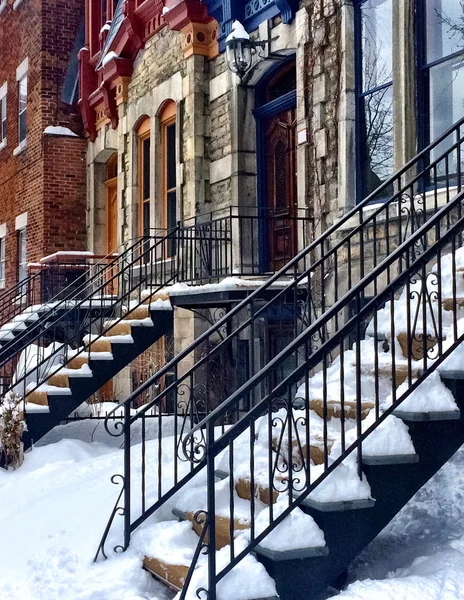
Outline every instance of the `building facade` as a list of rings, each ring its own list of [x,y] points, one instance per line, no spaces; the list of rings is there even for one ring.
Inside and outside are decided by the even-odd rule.
[[[85,158],[86,142],[82,135],[82,121],[75,103],[77,99],[77,51],[79,47],[79,30],[83,31],[84,3],[80,0],[72,0],[62,3],[51,0],[1,0],[0,5],[0,50],[2,57],[0,69],[0,112],[1,116],[0,139],[0,287],[10,287],[26,277],[27,263],[37,263],[40,258],[58,251],[81,251],[86,249],[85,209],[86,187]]]
[[[204,0],[87,0],[85,46],[80,52],[80,106],[89,143],[87,154],[88,186],[87,204],[89,249],[102,254],[126,241],[145,235],[163,235],[181,224],[212,222],[214,232],[228,219],[234,240],[230,269],[224,274],[263,275],[275,272],[319,234],[378,187],[464,114],[460,88],[464,51],[462,6],[452,0],[273,0],[266,2]],[[255,49],[254,64],[241,80],[228,67],[224,45],[236,19],[254,39],[263,43]],[[190,312],[177,310],[175,324],[176,352],[204,328]],[[281,324],[273,337],[271,319],[262,337],[267,348],[277,347],[286,340]],[[375,201],[393,192],[381,187]],[[171,258],[183,250],[180,245],[168,251]],[[190,279],[201,284],[198,267]],[[380,253],[388,243],[379,239]]]

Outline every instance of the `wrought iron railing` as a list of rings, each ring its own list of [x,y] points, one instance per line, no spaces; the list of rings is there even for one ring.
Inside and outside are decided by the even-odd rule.
[[[396,292],[402,284],[397,278],[406,272],[412,274],[413,257],[424,255],[432,244],[438,244],[445,228],[439,218],[444,218],[448,228],[461,214],[461,199],[462,165],[463,123],[462,119],[381,186],[378,190],[349,212],[231,310],[162,369],[138,388],[124,403],[125,425],[120,432],[108,431],[113,435],[124,434],[125,466],[120,502],[124,496],[125,537],[123,546],[128,547],[131,533],[206,465],[205,460],[196,462],[208,440],[187,436],[190,431],[201,432],[206,426],[211,444],[212,426],[235,423],[233,430],[258,406],[285,382],[288,400],[294,396],[297,378],[294,374],[301,363],[306,364],[311,354],[317,352],[349,323],[353,305],[358,314],[367,299],[373,296],[385,300],[384,296]],[[158,409],[160,430],[164,419],[174,417],[173,462],[170,466],[170,486],[166,483],[161,461],[155,485],[146,472],[146,448],[143,442],[137,450],[130,447],[131,426],[144,426],[145,415],[154,408]],[[173,381],[134,416],[129,410],[148,387],[159,384],[168,373]],[[265,357],[261,356],[264,320],[275,323],[274,345]],[[449,172],[448,165],[457,156],[453,171],[458,171],[443,189],[434,176],[439,170]],[[446,151],[430,163],[429,155],[447,136],[453,136],[453,142]],[[131,462],[137,466],[140,488],[136,493],[135,510],[133,499]],[[237,373],[239,361],[247,367],[241,378],[228,379],[227,373]],[[329,352],[317,363],[326,372],[332,359]],[[103,552],[110,523],[98,550]],[[163,441],[159,438],[155,452],[161,455]],[[395,191],[388,200],[383,197],[389,188]],[[180,447],[186,438],[187,457]],[[247,341],[248,355],[244,356],[243,340]],[[296,346],[290,340],[301,340],[305,342]],[[360,340],[361,322],[358,318],[357,325]],[[251,431],[254,427],[252,419],[248,424]],[[244,380],[252,383],[243,387]]]
[[[294,209],[295,214],[290,216],[287,212],[247,206],[232,206],[222,210],[218,210],[184,221],[179,228],[179,281],[197,284],[215,283],[228,276],[257,276],[274,272],[290,261],[302,248],[306,248],[312,238],[312,220],[309,215],[309,209]]]
[[[51,303],[45,317],[16,337],[15,342],[16,355],[0,359],[0,376],[10,383],[4,390],[4,394],[12,393],[20,397],[24,405],[32,393],[73,359],[79,356],[90,357],[95,345],[109,329],[115,327],[125,316],[128,310],[135,310],[157,291],[175,280],[177,263],[166,259],[166,240],[178,233],[174,231],[166,236],[157,238],[141,238],[108,263],[99,265],[98,271],[79,286],[72,285],[68,296],[64,299]],[[35,343],[43,349],[28,357],[27,350]],[[21,367],[17,363],[22,350],[24,362]],[[47,340],[54,344],[43,345]]]

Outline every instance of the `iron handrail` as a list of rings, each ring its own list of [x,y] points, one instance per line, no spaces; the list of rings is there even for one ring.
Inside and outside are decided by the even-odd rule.
[[[90,290],[87,296],[76,301],[69,307],[69,298],[64,299],[52,308],[50,313],[56,315],[62,308],[64,312],[58,315],[56,319],[44,327],[40,324],[35,325],[23,334],[24,338],[22,349],[26,349],[33,341],[55,332],[56,328],[63,324],[68,334],[62,344],[66,355],[57,367],[39,375],[45,365],[50,364],[52,358],[59,355],[61,347],[55,349],[32,368],[25,367],[23,375],[19,377],[5,390],[5,394],[21,386],[26,387],[26,380],[36,373],[35,385],[28,386],[22,398],[24,404],[27,400],[27,397],[38,389],[45,381],[64,367],[75,357],[85,352],[91,353],[92,344],[105,336],[106,331],[112,328],[123,319],[124,314],[106,326],[108,319],[99,312],[85,324],[90,332],[92,324],[100,324],[102,329],[101,333],[93,335],[89,342],[70,355],[67,351],[71,343],[80,342],[81,332],[69,331],[67,325],[70,317],[77,309],[84,308],[91,310],[99,307],[99,301],[105,297],[104,291],[121,280],[128,270],[137,269],[136,261],[146,269],[148,276],[148,266],[156,268],[156,261],[152,263],[146,260],[153,253],[154,249],[163,248],[166,241],[172,234],[155,241],[154,246],[149,246],[150,238],[142,238],[108,264],[103,271],[98,273],[86,285],[91,288],[97,280],[97,287]],[[121,309],[130,302],[132,294],[139,290],[139,303],[129,309],[133,310],[142,304],[145,299],[141,297],[142,285],[150,285],[148,279],[141,278],[135,284],[129,275],[129,290],[123,295],[119,294],[112,304],[113,310],[118,304]],[[152,293],[155,293],[172,281],[172,277],[162,281]],[[9,359],[0,363],[0,369],[4,368]],[[122,268],[118,268],[120,263],[124,264]],[[101,299],[97,296],[101,292]]]
[[[227,447],[231,453],[234,441],[246,431],[250,431],[250,440],[254,438],[254,425],[259,417],[267,414],[270,420],[274,403],[291,395],[294,384],[299,382],[322,363],[325,369],[328,356],[337,348],[342,348],[354,330],[359,348],[361,324],[387,302],[393,302],[396,293],[406,287],[420,274],[424,291],[424,305],[427,292],[426,268],[433,259],[437,259],[439,273],[442,251],[451,245],[454,269],[453,280],[456,276],[456,262],[455,258],[456,242],[462,243],[461,235],[464,230],[464,219],[462,212],[464,193],[460,192],[452,202],[441,209],[412,236],[384,260],[314,324],[301,334],[248,382],[239,389],[223,404],[187,434],[183,441],[184,454],[195,464],[197,469],[206,467],[208,471],[207,480],[208,516],[215,515],[215,460]],[[324,461],[324,472],[312,481],[308,474],[306,484],[298,490],[293,486],[292,467],[294,449],[292,443],[288,444],[287,470],[289,498],[288,506],[277,516],[270,517],[270,524],[257,535],[252,534],[247,546],[237,554],[231,548],[231,561],[216,574],[214,558],[209,561],[210,582],[214,590],[209,589],[215,599],[215,586],[228,573],[247,555],[251,552],[341,464],[356,450],[360,476],[362,465],[362,444],[443,362],[464,340],[464,334],[454,336],[454,341],[444,351],[440,343],[437,356],[427,359],[428,338],[423,334],[424,355],[419,363],[423,366],[414,382],[409,371],[408,388],[392,401],[391,405],[380,414],[376,414],[374,422],[363,431],[361,425],[361,407],[360,386],[357,391],[356,439],[347,447],[342,445],[342,452],[330,465]],[[215,426],[233,402],[241,400],[276,367],[302,346],[307,347],[307,342],[329,319],[342,310],[353,300],[357,301],[359,311],[284,379],[280,382],[246,414],[216,439]],[[377,295],[362,308],[359,303],[369,285],[403,260],[410,264]],[[438,227],[436,241],[429,248],[415,256],[416,244]],[[445,233],[441,232],[441,223],[446,220],[449,226],[449,216],[457,207],[458,218]],[[415,339],[416,332],[411,331],[411,323],[408,317],[408,341]],[[215,540],[210,539],[208,555],[215,554]],[[289,439],[293,440],[290,421],[293,417],[288,416]],[[360,372],[360,350],[358,350],[356,369]],[[438,298],[441,298],[441,281],[438,274]],[[286,406],[287,411],[294,411],[291,399]],[[254,474],[251,474],[250,490],[254,490]],[[453,296],[455,307],[453,314],[456,319],[456,295]],[[198,437],[198,433],[205,430],[207,435]],[[188,449],[189,443],[197,448],[192,451]],[[411,355],[407,362],[411,371]],[[305,411],[309,410],[307,397]],[[231,547],[235,543],[231,535]],[[411,250],[414,257],[410,263]],[[183,590],[182,599],[188,590]],[[197,566],[192,563],[190,570]],[[394,360],[391,367],[394,373]]]
[[[158,380],[174,370],[176,366],[231,321],[233,317],[239,314],[284,277],[292,276],[292,284],[283,288],[274,295],[273,300],[265,304],[254,312],[252,316],[236,327],[231,335],[217,344],[209,353],[215,354],[226,345],[231,337],[236,337],[258,317],[263,314],[272,301],[283,297],[290,289],[294,288],[308,280],[318,267],[323,266],[345,244],[362,231],[368,225],[376,222],[379,215],[385,211],[388,220],[391,205],[401,201],[404,191],[409,189],[413,184],[419,182],[449,156],[455,150],[460,150],[460,146],[464,141],[463,135],[437,158],[425,167],[402,188],[376,209],[369,213],[365,219],[352,226],[350,231],[330,248],[324,249],[324,244],[332,233],[337,232],[357,214],[362,217],[364,208],[369,205],[372,199],[409,171],[454,131],[459,132],[464,122],[464,117],[450,128],[441,136],[410,161],[374,192],[345,215],[293,258],[281,269],[267,278],[265,282],[249,293],[245,299],[238,303],[213,325],[201,334],[188,346],[182,350],[170,361],[129,395],[123,404],[131,405],[140,394],[144,392]],[[308,269],[298,271],[298,263],[320,247],[322,256],[315,260]],[[211,356],[205,356],[197,361],[193,367],[183,374],[184,379],[209,360]],[[175,382],[160,392],[164,397],[175,388]],[[160,399],[156,398],[147,406],[146,411]],[[136,420],[138,416],[131,418],[131,423]],[[410,199],[414,207],[415,197]]]

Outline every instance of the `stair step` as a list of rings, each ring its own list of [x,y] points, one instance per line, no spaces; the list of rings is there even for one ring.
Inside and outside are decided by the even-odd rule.
[[[371,498],[328,502],[319,502],[307,497],[301,502],[302,506],[323,512],[340,512],[354,510],[359,510],[369,508],[373,508],[375,505],[375,499]]]
[[[220,515],[216,515],[216,549],[218,550],[230,544],[230,519],[226,517],[221,517]],[[172,514],[181,520],[187,520],[192,522],[192,527],[196,534],[200,535],[202,530],[202,526],[198,524],[193,520],[195,512],[185,512],[176,508],[172,508]],[[240,523],[236,518],[234,521],[234,532],[242,531],[249,529],[249,525],[246,523]],[[208,539],[208,532],[205,537],[206,542]]]
[[[157,558],[144,557],[143,564],[146,569],[157,579],[176,591],[180,591],[182,588],[188,573],[189,567],[182,565],[173,565],[167,564]]]
[[[459,410],[451,411],[441,411],[419,412],[410,412],[398,410],[393,411],[393,415],[405,421],[413,421],[417,422],[428,421],[434,421],[457,420],[461,419],[461,414]]]
[[[368,465],[387,465],[410,464],[419,463],[419,456],[416,454],[400,454],[398,455],[372,456],[363,456],[362,463]]]
[[[290,550],[285,550],[281,551],[273,550],[258,545],[254,548],[254,552],[258,555],[265,557],[274,561],[280,561],[298,560],[317,557],[326,556],[329,554],[329,550],[327,546],[321,547],[306,548]]]

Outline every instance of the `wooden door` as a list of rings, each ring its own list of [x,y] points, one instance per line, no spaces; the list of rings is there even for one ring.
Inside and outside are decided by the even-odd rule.
[[[297,253],[297,191],[296,168],[296,119],[295,108],[281,112],[269,119],[266,124],[265,133],[267,172],[267,184],[269,252],[269,266],[272,271],[276,271],[285,265]]]
[[[106,191],[106,253],[109,254],[117,251],[117,223],[118,219],[117,208],[117,177],[105,181]],[[108,270],[106,279],[109,281],[106,292],[107,295],[115,295],[117,291],[116,269]]]
[[[117,247],[117,178],[114,178],[105,182],[107,192],[106,209],[106,221],[107,225],[106,230],[106,248],[107,254],[115,251]]]

